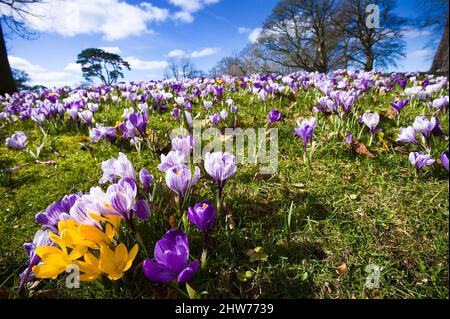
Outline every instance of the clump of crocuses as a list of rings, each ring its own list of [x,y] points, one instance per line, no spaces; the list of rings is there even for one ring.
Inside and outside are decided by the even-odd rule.
[[[163,239],[159,240],[156,244],[154,250],[154,255],[155,261],[151,259],[146,259],[143,264],[143,272],[148,279],[164,283],[168,283],[176,280],[179,283],[183,283],[189,281],[197,271],[200,265],[199,259],[189,263],[189,250],[188,239],[185,233],[177,229],[171,229],[165,234]]]
[[[430,154],[426,154],[423,152],[411,152],[409,155],[409,160],[412,166],[413,165],[416,169],[417,173],[425,166],[429,166],[433,164],[435,160],[431,158]]]

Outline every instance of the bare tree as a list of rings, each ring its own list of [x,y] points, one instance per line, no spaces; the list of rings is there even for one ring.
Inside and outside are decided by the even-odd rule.
[[[42,2],[42,0],[0,0],[0,75],[0,95],[4,95],[6,92],[10,94],[18,90],[17,89],[9,62],[7,52],[5,41],[5,30],[2,26],[6,26],[8,30],[17,35],[24,38],[30,38],[34,37],[35,33],[30,32],[25,26],[24,22],[27,15],[32,15],[32,12],[30,8],[31,5]]]
[[[405,43],[403,39],[403,32],[407,23],[406,19],[397,16],[393,11],[396,6],[396,0],[343,0],[340,5],[339,12],[334,19],[334,23],[344,32],[348,42],[347,50],[353,53],[347,56],[351,64],[362,67],[367,71],[372,70],[375,66],[382,67],[386,67],[390,65],[396,65],[396,60],[405,55]],[[368,23],[369,14],[376,14],[368,9],[369,4],[377,5],[379,10],[379,26]]]
[[[265,22],[263,26],[263,31],[259,39],[259,42],[267,52],[267,60],[274,62],[288,68],[292,68],[303,69],[307,71],[314,71],[325,72],[340,67],[342,63],[342,58],[340,42],[343,40],[343,36],[339,29],[332,22],[332,17],[337,11],[338,2],[334,0],[284,0],[279,3]]]
[[[181,78],[190,78],[201,77],[205,75],[202,71],[195,69],[195,67],[192,63],[188,57],[184,57],[178,60],[173,59],[169,61],[169,64],[164,73],[164,78],[174,78],[178,80]]]
[[[442,34],[442,35],[438,43],[439,37],[432,37],[431,41],[427,45],[427,47],[434,47],[436,50],[430,71],[431,72],[441,71],[442,72],[449,72],[449,33],[448,29],[449,25],[449,4],[447,0],[431,0],[419,5],[418,10],[422,13],[416,23],[417,26],[421,29],[430,29],[435,34]]]

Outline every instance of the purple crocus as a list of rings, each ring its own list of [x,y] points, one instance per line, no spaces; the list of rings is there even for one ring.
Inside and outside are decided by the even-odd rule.
[[[86,110],[79,113],[79,117],[87,126],[91,126],[93,119],[93,114],[90,110]]]
[[[216,217],[216,211],[213,205],[209,201],[205,200],[196,204],[193,208],[189,206],[188,210],[187,215],[191,223],[195,225],[201,230],[202,230],[206,238],[208,235],[209,230],[213,227]]]
[[[235,156],[230,154],[226,152],[216,152],[212,153],[208,152],[205,156],[204,166],[207,173],[218,183],[219,189],[223,188],[225,182],[235,174],[236,170],[236,163]]]
[[[214,102],[210,101],[204,100],[206,101],[203,101],[204,106],[206,110],[208,110],[212,108],[213,104],[213,103]]]
[[[441,109],[445,108],[449,106],[449,96],[441,96],[441,97],[434,99],[432,103],[432,106],[436,108]]]
[[[193,186],[196,183],[200,176],[200,170],[197,166],[194,170],[194,174],[192,174],[190,167],[186,165],[179,165],[181,166],[176,166],[169,169],[166,172],[165,180],[168,187],[173,191],[179,195],[182,200],[185,197],[187,190]]]
[[[173,149],[178,151],[182,153],[185,157],[189,157],[190,153],[194,146],[194,140],[193,136],[181,136],[174,138],[171,142]]]
[[[134,170],[133,164],[129,161],[126,155],[120,152],[119,151],[119,155],[117,159],[113,158],[109,160],[102,162],[101,166],[103,173],[103,175],[99,182],[102,184],[108,181],[111,182],[115,182],[116,176],[123,177],[129,177],[136,181],[136,174]]]
[[[370,132],[372,135],[375,134],[377,127],[377,126],[379,123],[379,114],[377,113],[364,113],[362,117],[362,120],[365,125],[369,128]]]
[[[352,144],[353,140],[353,136],[351,132],[347,132],[344,143],[349,145]]]
[[[409,99],[404,99],[406,100],[399,100],[395,102],[390,102],[390,105],[396,110],[397,114],[401,115],[400,114],[401,110],[409,103]]]
[[[174,167],[180,166],[184,164],[186,159],[184,155],[184,154],[179,151],[170,151],[167,155],[161,154],[161,162],[157,167],[161,172],[165,172],[171,168]]]
[[[400,131],[397,139],[395,140],[401,142],[412,143],[418,145],[420,144],[416,137],[417,133],[414,127],[410,126],[406,128],[400,128]]]
[[[170,229],[164,236],[164,238],[158,241],[155,246],[154,255],[156,262],[150,259],[146,259],[143,264],[143,271],[146,277],[151,280],[166,283],[176,280],[179,283],[183,283],[189,281],[197,271],[201,263],[197,260],[189,263],[189,249],[187,236],[181,231],[177,229]]]
[[[117,137],[115,128],[113,127],[104,127],[98,124],[96,124],[96,128],[92,128],[90,131],[90,135],[91,143],[97,143],[101,140],[104,139],[108,139],[112,144],[116,139]]]
[[[448,151],[444,151],[441,155],[440,157],[442,165],[444,166],[447,171],[449,171],[449,153]]]
[[[154,180],[154,176],[150,174],[149,173],[146,168],[141,169],[141,170],[139,174],[139,178],[142,185],[146,193],[149,193],[150,191],[150,187]]]
[[[12,136],[7,138],[6,141],[5,145],[10,148],[15,148],[20,150],[24,150],[25,149],[27,136],[26,136],[25,132],[17,131],[12,135]]]
[[[73,207],[75,203],[80,197],[78,194],[65,195],[62,200],[55,202],[48,206],[45,212],[39,212],[35,217],[36,222],[40,223],[44,227],[56,232],[58,231],[58,223],[61,219],[62,213],[69,213],[71,208]]]
[[[306,151],[306,147],[309,142],[312,142],[312,136],[315,128],[317,124],[317,119],[314,117],[309,120],[305,119],[297,125],[300,127],[294,128],[294,130],[295,134],[300,137],[301,137],[303,142],[305,153]]]
[[[33,266],[38,265],[41,259],[35,252],[38,247],[45,246],[53,246],[54,244],[49,238],[50,230],[38,230],[35,234],[32,242],[23,244],[23,247],[28,258],[28,263],[27,267],[24,271],[20,276],[19,290],[21,290],[23,286],[26,282],[34,277],[32,270]]]
[[[275,109],[272,109],[268,114],[268,119],[270,123],[272,123],[280,121],[282,118],[282,113]]]
[[[433,117],[430,119],[423,115],[418,115],[415,119],[413,126],[415,130],[421,133],[427,142],[428,146],[429,146],[431,132],[432,132],[436,125],[436,119],[437,118]]]
[[[409,155],[409,160],[412,165],[416,167],[417,173],[422,167],[431,165],[436,161],[433,159],[431,159],[430,154],[426,154],[423,152],[411,152]]]
[[[212,113],[208,116],[210,117],[210,121],[215,125],[217,126],[220,120],[220,114],[214,113]]]

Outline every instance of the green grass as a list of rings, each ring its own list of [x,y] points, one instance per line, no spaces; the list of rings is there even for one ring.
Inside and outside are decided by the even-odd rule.
[[[225,210],[234,217],[235,229],[218,228],[212,233],[213,248],[209,251],[207,267],[195,276],[190,285],[200,292],[206,290],[209,298],[448,298],[449,278],[448,258],[449,254],[449,227],[448,174],[438,162],[417,176],[411,171],[407,154],[415,148],[395,143],[398,129],[412,123],[414,116],[421,113],[422,108],[408,106],[404,109],[399,127],[389,117],[381,120],[385,144],[377,138],[369,149],[377,158],[371,159],[355,154],[342,138],[334,134],[332,120],[320,115],[314,137],[317,147],[309,170],[303,163],[301,141],[292,135],[296,117],[310,117],[315,98],[312,90],[289,100],[274,99],[266,107],[267,112],[273,105],[283,113],[285,120],[275,125],[279,130],[279,171],[271,176],[259,176],[257,165],[241,165],[225,188]],[[6,148],[3,141],[16,130],[26,130],[30,142],[39,142],[41,133],[31,122],[7,124],[0,129],[0,170],[22,164],[28,164],[15,172],[0,172],[0,290],[5,296],[13,297],[19,274],[26,266],[26,257],[21,246],[32,238],[39,225],[34,222],[34,215],[65,195],[74,192],[87,192],[101,177],[101,162],[124,152],[138,170],[144,166],[156,177],[158,197],[154,204],[150,222],[138,224],[152,258],[154,244],[168,228],[167,218],[175,212],[170,193],[165,186],[164,177],[156,168],[160,153],[146,148],[139,154],[123,140],[113,144],[103,141],[94,146],[87,141],[88,129],[70,124],[56,128],[47,127],[49,137],[40,160],[54,160],[56,165],[36,164],[27,154]],[[132,268],[124,278],[114,283],[104,280],[96,283],[82,284],[80,290],[64,288],[64,280],[43,280],[33,290],[33,296],[98,298],[185,297],[185,288],[149,282],[136,265],[146,257],[141,251]],[[240,127],[264,127],[267,122],[263,104],[256,99],[230,94],[237,102]],[[150,113],[149,127],[158,132],[157,150],[168,146],[167,131],[176,125],[168,113]],[[395,93],[385,96],[371,93],[358,103],[359,115],[365,110],[386,111]],[[203,199],[215,200],[215,186],[202,171],[202,178],[193,190],[191,205]],[[126,105],[102,105],[103,111],[95,114],[96,121],[114,125]],[[370,263],[381,267],[381,288],[368,290],[364,285],[369,274],[365,270]],[[201,258],[202,235],[191,226],[188,233],[193,258]],[[261,246],[268,259],[251,261],[246,251]],[[448,147],[448,140],[434,139],[433,158],[437,159],[440,153]],[[448,113],[439,118],[448,134]],[[340,275],[335,270],[344,262],[348,270]],[[92,146],[92,152],[80,150],[81,143]],[[286,230],[286,221],[291,205],[290,230]],[[368,133],[365,128],[361,141],[368,144]],[[49,148],[51,140],[54,150],[66,156],[58,156]],[[245,281],[241,275],[250,270],[251,274]],[[356,124],[351,124],[352,132],[357,135]],[[193,113],[199,112],[202,107],[195,105]],[[128,239],[127,247],[134,244]]]

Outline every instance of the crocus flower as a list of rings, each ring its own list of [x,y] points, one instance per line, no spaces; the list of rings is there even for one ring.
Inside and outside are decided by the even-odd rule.
[[[28,263],[27,267],[20,277],[21,281],[20,280],[19,291],[27,281],[34,277],[34,275],[31,270],[36,265],[42,260],[36,253],[36,248],[43,246],[51,246],[55,244],[49,239],[49,235],[50,231],[48,230],[38,230],[35,234],[33,241],[30,243],[24,243],[23,247],[28,258]]]
[[[300,123],[298,123],[299,128],[294,128],[294,131],[297,136],[301,137],[304,145],[304,149],[306,150],[306,145],[307,147],[308,142],[312,142],[312,136],[315,128],[317,124],[317,119],[314,117],[309,120],[305,119]]]
[[[376,131],[377,126],[379,122],[379,114],[377,113],[364,113],[362,117],[362,120],[365,125],[370,129],[371,134],[374,134]]]
[[[12,136],[7,138],[5,144],[7,147],[14,148],[21,150],[24,150],[26,145],[26,141],[27,137],[25,133],[20,131],[16,131]]]
[[[352,144],[353,140],[353,136],[351,132],[347,132],[344,143],[349,145]]]
[[[212,113],[208,116],[210,117],[210,121],[215,125],[219,125],[218,124],[220,120],[220,115],[216,113]]]
[[[120,243],[113,252],[108,246],[102,246],[100,250],[99,269],[106,273],[109,279],[113,280],[117,280],[121,278],[126,271],[131,267],[134,260],[138,252],[138,246],[136,243],[134,246],[128,253],[128,251],[124,244]]]
[[[186,158],[189,157],[190,153],[194,146],[194,140],[193,136],[181,136],[174,138],[171,142],[173,149],[178,151],[182,153]]]
[[[165,180],[168,187],[176,193],[182,198],[184,198],[188,189],[192,187],[196,183],[200,176],[200,169],[197,167],[195,167],[193,176],[190,167],[186,165],[179,165],[181,166],[176,166],[169,169],[166,172]]]
[[[395,140],[401,142],[412,143],[418,145],[419,145],[419,142],[416,137],[416,130],[411,126],[410,126],[406,128],[400,128],[400,131],[397,139]]]
[[[413,124],[414,129],[422,134],[427,141],[428,142],[432,131],[434,128],[436,124],[436,118],[432,117],[430,121],[426,116],[422,115],[420,115],[415,118],[415,120]]]
[[[55,202],[48,206],[45,212],[39,212],[35,217],[36,222],[40,223],[44,227],[49,229],[57,233],[58,227],[58,223],[61,219],[62,213],[69,213],[75,202],[81,197],[77,194],[65,195],[62,200]]]
[[[164,238],[158,241],[155,246],[154,255],[156,262],[150,259],[146,259],[143,264],[143,271],[146,277],[151,280],[167,283],[176,280],[180,283],[183,283],[189,281],[197,271],[200,265],[198,260],[189,263],[189,253],[188,238],[184,233],[177,229],[170,229],[164,236]]]
[[[235,174],[236,170],[236,165],[235,156],[230,154],[226,152],[216,152],[212,153],[208,152],[205,156],[204,166],[207,173],[218,183],[219,189],[222,189],[226,181]]]
[[[86,110],[79,113],[80,120],[81,119],[87,126],[90,126],[92,124],[93,118],[93,114],[90,110]]]
[[[171,168],[174,167],[178,166],[183,165],[186,159],[184,155],[179,151],[170,151],[167,155],[161,154],[161,162],[157,167],[161,172],[165,172]]]
[[[440,157],[442,165],[444,166],[447,171],[449,171],[449,153],[448,151],[444,151],[441,155],[441,157]]]
[[[227,120],[228,116],[228,112],[226,110],[222,110],[220,113],[220,117],[225,121]]]
[[[101,166],[103,173],[103,175],[99,182],[102,184],[108,181],[111,182],[115,182],[116,176],[123,177],[129,177],[136,181],[136,174],[134,170],[133,164],[129,161],[126,155],[120,152],[119,151],[119,156],[117,159],[113,158],[109,160],[102,162]]]
[[[422,167],[431,165],[436,161],[433,159],[431,159],[430,154],[426,154],[423,152],[411,152],[409,155],[409,160],[412,165],[416,167],[417,171],[419,171]]]
[[[445,108],[449,106],[449,96],[442,96],[438,98],[437,98],[432,102],[432,106],[436,108],[441,109]]]
[[[275,109],[272,109],[268,114],[268,119],[270,123],[272,123],[280,121],[282,118],[282,113]]]
[[[187,214],[188,218],[189,218],[190,222],[197,226],[204,234],[207,238],[209,230],[212,228],[216,218],[216,211],[213,205],[205,200],[196,204],[193,208],[189,207]]]
[[[150,191],[150,187],[154,180],[154,176],[150,174],[149,173],[147,170],[148,169],[142,168],[139,174],[139,178],[142,185],[146,193],[149,193]]]
[[[92,128],[90,131],[90,135],[91,143],[97,143],[101,140],[103,139],[107,139],[112,143],[116,140],[117,136],[116,135],[116,130],[112,127],[104,127],[98,124],[96,124],[96,128]]]
[[[238,107],[234,105],[232,105],[231,107],[230,105],[230,110],[232,113],[236,113],[238,111]]]
[[[390,105],[395,109],[398,114],[400,114],[401,110],[409,103],[409,99],[404,99],[406,100],[399,100],[395,102],[390,102]]]
[[[207,100],[203,101],[204,106],[206,110],[208,110],[213,106],[213,102],[211,101],[205,101]]]

